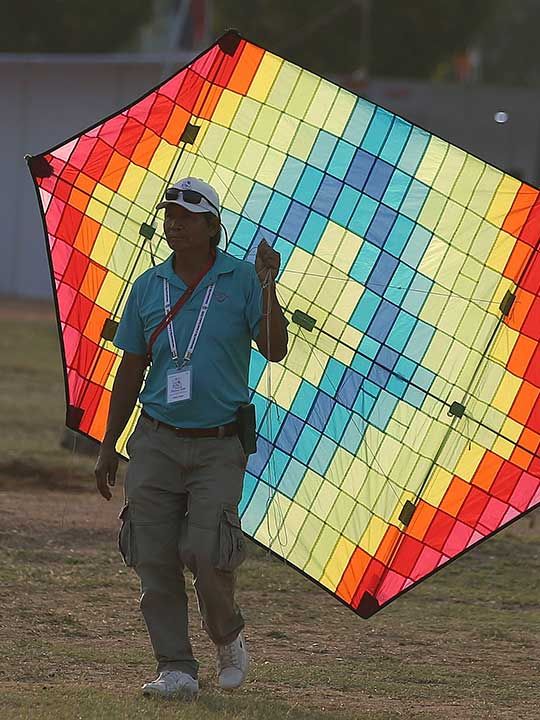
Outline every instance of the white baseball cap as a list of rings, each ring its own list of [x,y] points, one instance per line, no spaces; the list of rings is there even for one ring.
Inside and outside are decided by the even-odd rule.
[[[191,212],[198,213],[209,212],[220,218],[220,202],[218,194],[212,186],[200,179],[192,177],[187,177],[177,182],[166,190],[165,199],[156,206],[156,209],[161,209],[171,204],[176,204],[181,206]]]

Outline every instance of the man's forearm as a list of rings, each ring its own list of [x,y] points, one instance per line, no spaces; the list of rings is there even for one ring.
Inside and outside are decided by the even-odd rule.
[[[114,448],[118,439],[122,433],[133,411],[142,385],[143,375],[135,374],[126,370],[121,364],[115,379],[112,391],[106,432],[102,444],[105,446]]]
[[[273,284],[263,290],[263,315],[260,327],[260,344],[265,356],[272,361],[279,361],[283,359],[287,352],[288,334],[286,329],[287,325],[283,312],[276,295],[275,287]]]

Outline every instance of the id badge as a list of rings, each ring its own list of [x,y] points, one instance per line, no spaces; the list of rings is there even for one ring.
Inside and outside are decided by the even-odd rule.
[[[191,367],[185,367],[180,369],[176,368],[169,370],[167,374],[167,403],[173,403],[192,399],[191,398],[192,384]]]

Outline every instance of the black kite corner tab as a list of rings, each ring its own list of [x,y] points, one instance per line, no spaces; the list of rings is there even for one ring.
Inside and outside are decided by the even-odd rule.
[[[53,167],[47,159],[43,156],[31,156],[27,155],[26,158],[29,168],[34,178],[38,179],[51,177],[54,173]]]
[[[193,144],[195,141],[199,132],[201,126],[193,125],[195,124],[188,123],[185,128],[180,139],[180,142],[184,142],[188,144]]]
[[[234,55],[242,38],[238,31],[234,29],[230,29],[218,40],[218,44],[223,53],[232,56]]]
[[[118,323],[110,318],[107,318],[104,323],[101,333],[101,338],[109,341],[113,341],[118,327]]]
[[[364,619],[368,619],[380,609],[379,603],[375,597],[368,592],[365,592],[362,597],[357,610],[358,614]]]
[[[313,330],[316,324],[316,319],[300,310],[296,309],[293,313],[291,318],[292,322],[293,322],[309,332]]]
[[[504,297],[501,302],[499,306],[499,310],[504,316],[508,315],[511,309],[516,297],[515,293],[510,292],[512,291],[507,290]]]
[[[67,409],[66,418],[66,424],[70,429],[75,430],[79,430],[80,426],[84,413],[84,409],[71,405],[69,405]]]
[[[459,418],[463,417],[465,410],[465,406],[461,403],[455,401],[450,404],[447,414],[449,416],[453,416]]]
[[[151,225],[147,223],[143,222],[140,227],[139,231],[139,235],[149,240],[151,240],[155,234],[156,228]]]
[[[409,500],[407,500],[404,505],[399,516],[400,522],[407,526],[411,521],[413,516],[416,509],[416,505]]]

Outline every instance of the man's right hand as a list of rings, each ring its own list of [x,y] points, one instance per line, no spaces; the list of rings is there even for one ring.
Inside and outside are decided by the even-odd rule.
[[[116,474],[118,467],[118,456],[115,449],[109,445],[102,444],[98,456],[94,472],[96,479],[97,488],[101,495],[107,500],[112,499],[112,494],[109,488],[115,485],[116,478]]]

